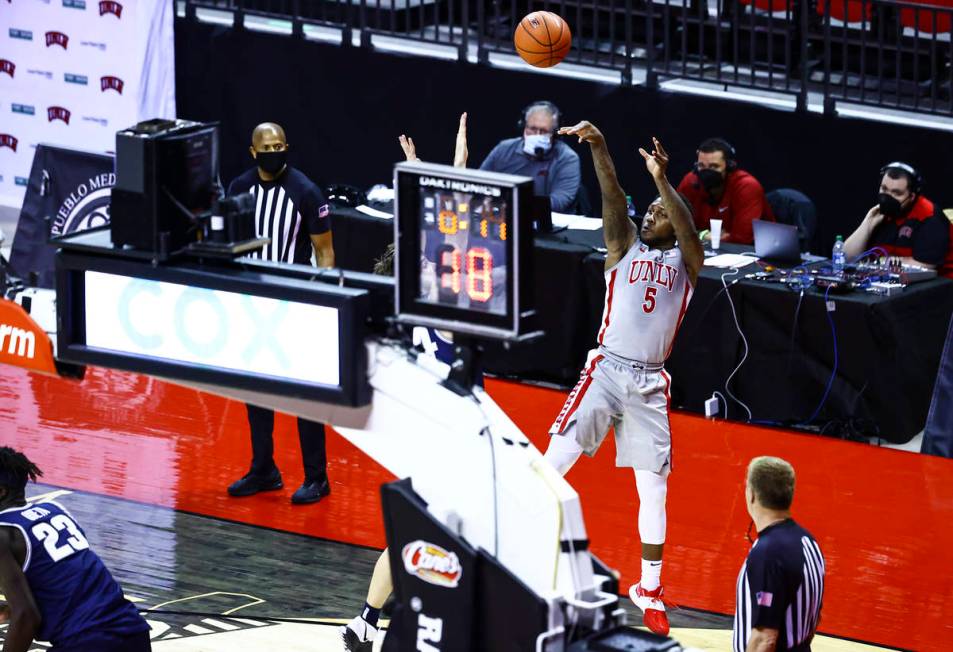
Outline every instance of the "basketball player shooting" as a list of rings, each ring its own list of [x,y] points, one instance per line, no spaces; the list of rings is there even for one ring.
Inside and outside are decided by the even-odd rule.
[[[669,629],[660,578],[665,537],[667,479],[672,467],[669,410],[671,378],[663,368],[690,299],[705,255],[687,204],[666,179],[669,157],[659,141],[653,137],[653,153],[638,149],[660,195],[649,207],[638,234],[627,215],[625,197],[601,131],[585,120],[571,127],[560,128],[559,132],[589,143],[602,195],[604,236],[607,249],[605,272],[607,288],[604,312],[597,345],[590,353],[580,379],[551,428],[551,441],[544,457],[564,476],[583,453],[593,456],[610,429],[614,426],[617,452],[616,466],[633,467],[640,504],[638,519],[642,561],[640,581],[629,589],[629,597],[643,612],[644,624],[653,632],[667,636]]]

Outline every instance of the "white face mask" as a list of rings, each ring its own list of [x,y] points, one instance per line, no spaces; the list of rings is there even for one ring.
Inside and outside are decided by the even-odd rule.
[[[542,134],[524,136],[523,151],[527,154],[533,156],[537,155],[537,150],[542,150],[541,154],[545,155],[552,148],[552,139],[550,135]]]

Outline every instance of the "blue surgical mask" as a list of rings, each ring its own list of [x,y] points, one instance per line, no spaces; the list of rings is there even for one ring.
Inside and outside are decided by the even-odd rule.
[[[524,136],[523,151],[530,156],[543,156],[552,148],[552,136],[545,134],[532,135]]]

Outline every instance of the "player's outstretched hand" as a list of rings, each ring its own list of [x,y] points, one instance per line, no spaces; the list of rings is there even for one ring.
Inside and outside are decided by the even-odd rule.
[[[417,156],[415,146],[413,140],[402,133],[399,137],[399,143],[404,152],[407,161],[417,161],[421,160]]]
[[[575,125],[567,127],[563,127],[559,129],[558,134],[562,135],[577,136],[580,144],[584,141],[592,145],[597,144],[604,144],[604,137],[600,130],[588,121],[583,120]]]
[[[655,178],[661,178],[665,176],[669,160],[669,156],[658,139],[653,137],[653,150],[651,154],[641,147],[638,151],[645,161],[648,172]]]
[[[0,625],[5,624],[9,621],[10,616],[11,612],[9,604],[3,602],[0,606]]]
[[[466,168],[468,158],[467,135],[467,113],[463,112],[460,117],[455,146],[453,165],[456,167]]]

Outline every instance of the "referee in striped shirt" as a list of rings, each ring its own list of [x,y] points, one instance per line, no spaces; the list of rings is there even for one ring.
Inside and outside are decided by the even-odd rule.
[[[334,255],[328,207],[318,187],[301,172],[287,165],[288,144],[282,127],[273,123],[263,123],[254,129],[250,151],[257,165],[234,180],[228,188],[228,196],[250,192],[256,200],[256,232],[259,237],[270,237],[271,243],[250,257],[281,263],[310,264],[313,250],[319,267],[334,267]],[[251,434],[253,460],[249,473],[229,486],[228,493],[235,497],[251,496],[262,491],[277,490],[283,487],[281,474],[273,459],[274,410],[246,404]],[[325,425],[299,418],[297,422],[304,469],[304,482],[292,495],[291,502],[295,504],[315,503],[330,493],[326,464]]]
[[[745,492],[747,509],[759,535],[739,573],[736,589],[736,608],[734,620],[733,645],[734,652],[779,651],[809,651],[819,621],[824,589],[825,563],[820,548],[810,533],[794,521],[790,512],[795,486],[794,468],[787,461],[774,457],[756,457],[748,465]]]

